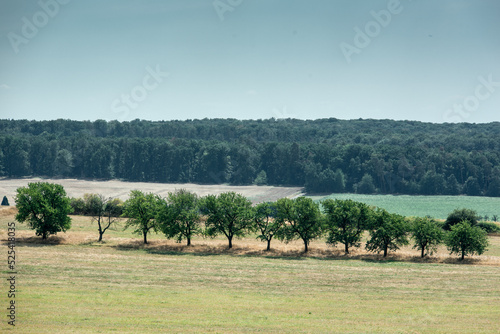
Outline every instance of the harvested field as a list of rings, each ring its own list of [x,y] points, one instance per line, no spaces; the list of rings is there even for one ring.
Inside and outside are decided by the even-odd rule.
[[[7,196],[11,205],[14,205],[14,198],[17,188],[28,185],[28,183],[41,181],[55,183],[62,185],[70,197],[82,197],[87,193],[97,193],[102,194],[108,197],[115,197],[123,200],[127,199],[131,190],[140,190],[144,192],[151,192],[164,197],[169,193],[182,188],[196,193],[201,196],[212,194],[219,194],[225,192],[232,191],[239,193],[248,198],[254,203],[269,201],[275,201],[280,198],[287,197],[295,197],[301,195],[303,188],[297,187],[252,186],[209,185],[185,184],[170,184],[138,182],[125,182],[116,180],[104,181],[91,181],[72,179],[52,179],[31,178],[27,179],[0,179],[0,197]]]

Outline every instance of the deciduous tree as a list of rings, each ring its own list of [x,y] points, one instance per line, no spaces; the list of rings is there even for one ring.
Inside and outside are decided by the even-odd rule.
[[[444,237],[444,233],[441,227],[437,224],[435,220],[428,218],[417,217],[413,220],[411,228],[411,233],[414,240],[414,244],[413,248],[421,250],[421,255],[422,259],[425,255],[432,255],[437,249],[438,245],[442,243]]]
[[[308,252],[309,242],[321,236],[322,232],[322,218],[318,203],[314,203],[312,199],[305,197],[299,197],[295,199],[284,198],[280,199],[276,202],[277,210],[277,219],[283,224],[283,228],[280,231],[278,238],[287,242],[296,239],[301,239],[304,244],[304,252]]]
[[[467,221],[473,226],[477,225],[477,224],[480,219],[480,218],[477,213],[477,212],[471,209],[461,208],[463,209],[456,209],[448,215],[448,216],[444,224],[443,229],[448,230],[450,230],[452,226],[459,223],[463,221]]]
[[[92,217],[92,221],[96,222],[98,226],[98,230],[99,236],[98,242],[102,242],[103,235],[116,221],[114,217],[116,213],[115,205],[112,198],[107,198],[101,194],[85,194],[84,197],[85,208],[85,212]]]
[[[210,236],[221,234],[225,235],[228,240],[228,248],[232,248],[232,241],[234,237],[242,237],[253,228],[253,220],[251,202],[243,196],[234,192],[227,192],[217,195],[209,195],[204,198],[202,206],[204,213],[208,216],[206,224],[206,233]]]
[[[161,198],[158,196],[152,193],[145,194],[138,190],[131,191],[129,199],[126,200],[123,207],[123,212],[122,216],[128,217],[125,227],[126,228],[133,226],[135,227],[134,233],[141,234],[143,235],[144,244],[148,244],[147,238],[147,234],[152,230],[156,232],[158,231],[158,226],[156,218]]]
[[[276,203],[268,202],[260,203],[254,208],[254,220],[257,227],[260,232],[259,239],[263,241],[267,242],[267,246],[266,250],[269,251],[272,238],[279,233],[282,226],[282,222],[278,219],[276,219],[277,214]]]
[[[199,200],[197,195],[184,189],[180,189],[173,193],[169,193],[167,199],[161,202],[157,218],[158,223],[163,233],[169,238],[176,238],[177,242],[181,242],[184,237],[187,241],[187,245],[191,246],[191,238],[195,235],[201,233],[200,224],[201,217],[198,205]]]
[[[392,214],[383,209],[378,209],[375,213],[370,229],[370,238],[366,244],[366,250],[380,253],[382,250],[385,258],[387,255],[389,250],[398,250],[402,246],[407,245],[408,241],[407,237],[409,230],[408,224],[403,216],[396,214]]]
[[[57,232],[66,232],[71,226],[71,219],[68,215],[72,210],[70,204],[70,200],[66,195],[64,188],[58,184],[43,182],[38,182],[34,183],[29,183],[27,187],[21,187],[17,189],[17,194],[15,198],[16,205],[18,209],[18,213],[15,219],[20,222],[27,222],[31,229],[36,230],[36,235],[41,236],[45,240],[51,234],[57,234]]]
[[[466,255],[472,255],[476,254],[481,255],[486,249],[488,245],[487,233],[477,226],[473,226],[467,221],[463,221],[451,227],[451,231],[446,235],[445,242],[451,254],[455,253],[461,255],[462,261]]]
[[[338,243],[343,243],[345,252],[348,255],[350,247],[359,247],[363,231],[365,230],[369,222],[370,216],[370,208],[366,204],[349,200],[339,200],[327,199],[321,203],[325,211],[327,223],[326,223],[328,234],[327,243],[334,246]]]

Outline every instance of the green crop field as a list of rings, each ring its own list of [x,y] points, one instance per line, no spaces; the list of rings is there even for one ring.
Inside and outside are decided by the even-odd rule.
[[[333,194],[326,196],[307,196],[319,201],[329,198],[340,199],[350,199],[389,210],[389,212],[396,213],[406,216],[424,216],[428,215],[438,219],[446,219],[449,213],[458,208],[467,208],[476,210],[479,215],[483,216],[488,215],[491,221],[492,215],[496,215],[500,218],[500,198],[494,197],[455,196],[421,196],[399,195],[374,195],[352,194]]]
[[[16,309],[16,329],[7,325],[5,306],[1,332],[41,333],[254,333],[498,333],[498,316],[500,312],[500,237],[490,236],[491,246],[483,256],[461,263],[454,257],[447,257],[450,262],[419,261],[417,252],[410,249],[401,250],[384,260],[376,256],[342,256],[324,245],[322,239],[312,243],[310,254],[306,256],[286,249],[302,249],[301,242],[287,245],[276,241],[270,254],[262,251],[264,244],[252,238],[237,239],[234,250],[226,251],[224,237],[211,240],[197,237],[190,248],[166,240],[160,235],[152,234],[150,246],[141,245],[140,238],[118,227],[106,233],[102,244],[95,242],[97,235],[95,224],[91,224],[88,217],[73,216],[73,228],[66,233],[60,233],[45,243],[23,224],[18,223]],[[6,222],[12,221],[13,215],[0,216],[0,237],[6,257]],[[0,303],[7,306],[7,282],[2,278]],[[442,256],[447,256],[447,250],[441,250]],[[5,278],[8,272],[2,268],[2,274]]]

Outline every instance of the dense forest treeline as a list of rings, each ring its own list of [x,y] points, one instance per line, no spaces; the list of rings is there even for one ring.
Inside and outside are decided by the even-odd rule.
[[[212,119],[158,122],[135,120],[130,122],[82,121],[62,120],[48,121],[0,120],[0,175],[9,177],[39,176],[102,179],[116,178],[131,181],[214,184],[227,183],[236,185],[255,184],[305,186],[308,192],[350,192],[365,193],[477,195],[500,196],[500,123],[476,124],[435,124],[410,121],[375,120],[340,120],[331,118],[315,120],[276,119],[258,120]]]

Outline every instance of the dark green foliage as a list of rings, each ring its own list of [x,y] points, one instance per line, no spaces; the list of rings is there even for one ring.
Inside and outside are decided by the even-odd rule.
[[[366,250],[379,253],[383,251],[385,258],[387,255],[389,250],[398,250],[402,246],[407,245],[409,242],[407,236],[410,230],[410,226],[409,225],[403,216],[389,213],[385,210],[381,209],[377,209],[375,212],[370,229],[370,238],[366,244]]]
[[[283,227],[283,223],[278,219],[276,219],[277,215],[277,210],[276,203],[264,202],[266,203],[259,203],[254,209],[254,221],[260,234],[258,236],[259,239],[267,242],[267,246],[266,250],[269,251],[272,238],[279,233],[282,227]]]
[[[70,201],[70,205],[72,208],[72,213],[75,215],[85,215],[87,214],[86,210],[85,203],[84,199],[80,198],[71,198]]]
[[[173,193],[169,193],[166,200],[161,201],[157,216],[157,220],[161,230],[165,234],[167,238],[176,238],[177,242],[181,242],[183,238],[187,240],[187,245],[191,246],[191,239],[193,236],[201,233],[200,224],[200,219],[201,217],[198,205],[199,200],[197,195],[184,189],[180,189]]]
[[[371,194],[376,192],[376,187],[375,189],[373,178],[372,176],[368,174],[364,174],[361,180],[357,185],[356,183],[356,189],[355,189],[357,193],[366,194]]]
[[[285,240],[286,242],[297,239],[301,239],[304,243],[304,252],[308,252],[308,246],[311,241],[321,236],[323,231],[323,220],[319,207],[319,205],[309,198],[303,197],[299,197],[295,199],[284,198],[280,199],[276,202],[277,214],[277,219],[283,226],[280,230],[277,236],[280,240]]]
[[[483,230],[487,233],[489,234],[492,233],[500,233],[500,226],[497,224],[489,222],[479,222],[477,225],[477,227],[481,228]]]
[[[326,216],[327,226],[326,228],[328,232],[327,243],[334,246],[338,243],[342,243],[344,245],[345,253],[348,254],[350,247],[359,247],[363,231],[369,226],[369,221],[371,218],[371,210],[366,204],[349,200],[337,200],[327,199],[321,203],[324,209]]]
[[[457,223],[464,221],[468,221],[472,226],[477,225],[477,224],[480,219],[476,211],[469,209],[463,208],[461,209],[456,209],[451,213],[448,216],[443,226],[443,229],[448,230],[450,230],[452,225],[459,224]]]
[[[129,199],[126,200],[123,206],[123,212],[122,216],[128,218],[125,228],[131,227],[131,226],[135,227],[134,233],[141,234],[143,235],[144,244],[147,244],[147,234],[152,230],[156,232],[158,231],[158,224],[156,220],[157,212],[159,211],[161,200],[157,195],[151,193],[145,194],[138,190],[131,191]]]
[[[473,255],[475,254],[480,255],[485,252],[488,245],[487,233],[477,226],[473,226],[467,221],[463,221],[451,226],[451,231],[446,234],[445,242],[451,255],[452,253],[460,254],[462,261],[466,255]]]
[[[444,233],[441,227],[435,220],[428,218],[422,218],[418,217],[413,220],[411,227],[411,233],[414,240],[414,244],[413,248],[415,248],[421,251],[421,256],[422,258],[427,255],[431,255],[437,251],[437,247],[443,242]]]
[[[256,185],[266,185],[267,183],[267,176],[266,172],[262,170],[257,175],[253,183]]]
[[[254,120],[212,119],[158,122],[136,120],[131,122],[81,121],[62,120],[48,121],[0,120],[0,176],[16,177],[35,176],[105,179],[115,178],[130,181],[220,184],[257,184],[305,186],[307,191],[312,193],[345,192],[370,193],[476,195],[500,196],[500,134],[498,123],[482,124],[434,124],[409,121],[359,120],[344,121],[331,118],[305,121],[292,119],[282,120]]]
[[[7,197],[5,196],[4,196],[1,203],[2,206],[8,206],[10,205]]]
[[[243,237],[249,232],[253,230],[253,215],[251,203],[248,199],[241,195],[233,192],[226,192],[217,196],[213,195],[209,195],[203,198],[200,207],[203,213],[207,215],[206,230],[207,235],[214,236],[221,234],[225,235],[228,240],[228,248],[232,248],[232,241],[234,237]]]
[[[18,213],[15,219],[20,222],[28,222],[29,227],[35,230],[37,236],[42,236],[42,239],[47,239],[48,235],[67,231],[71,226],[71,219],[68,215],[71,211],[70,200],[66,195],[64,188],[61,185],[44,182],[38,182],[34,183],[29,183],[27,187],[22,187],[17,189],[17,194],[15,198]]]

